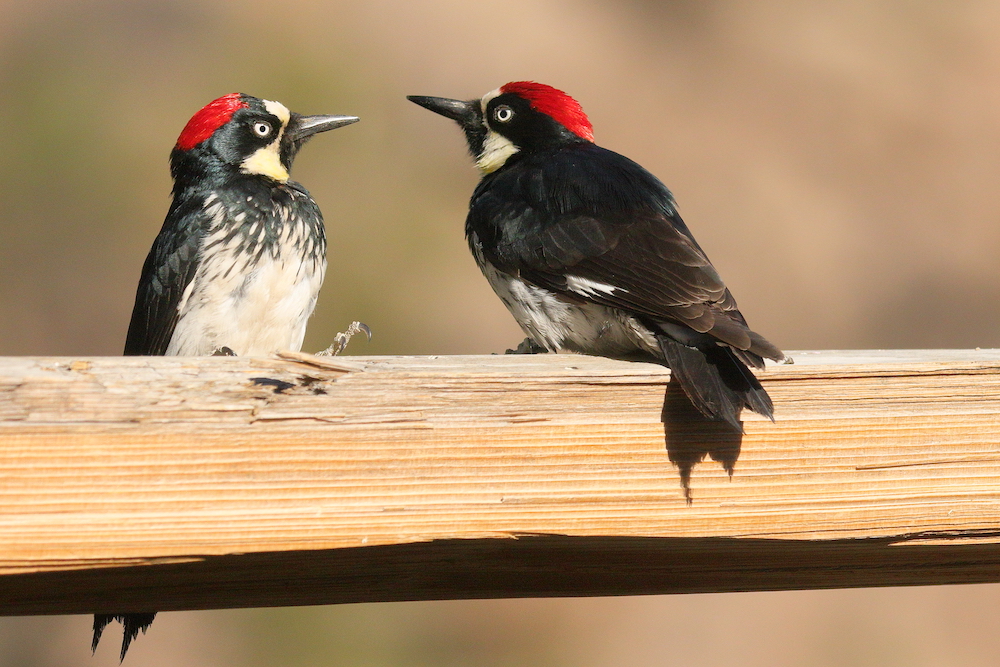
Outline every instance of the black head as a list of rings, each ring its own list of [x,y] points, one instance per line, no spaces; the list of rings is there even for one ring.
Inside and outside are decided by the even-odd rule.
[[[278,182],[287,182],[292,163],[299,149],[311,137],[317,133],[356,122],[359,118],[351,116],[304,116],[290,112],[283,104],[238,93],[234,93],[214,100],[193,116],[182,131],[171,155],[171,170],[178,187],[181,181],[203,178],[213,171],[234,172],[266,178]]]
[[[513,155],[519,152],[532,152],[567,145],[593,141],[592,127],[578,102],[563,92],[547,85],[530,82],[511,82],[478,100],[464,101],[433,97],[409,96],[408,100],[456,121],[464,129],[472,153],[483,173],[489,173],[501,167]]]

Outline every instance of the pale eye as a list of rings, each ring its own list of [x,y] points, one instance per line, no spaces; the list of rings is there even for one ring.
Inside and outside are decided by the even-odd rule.
[[[497,107],[494,113],[494,117],[498,122],[507,123],[514,117],[514,111],[510,107],[503,105],[498,107]]]
[[[263,121],[259,121],[254,123],[253,128],[253,132],[262,138],[267,137],[271,133],[272,129],[271,125],[268,123]]]

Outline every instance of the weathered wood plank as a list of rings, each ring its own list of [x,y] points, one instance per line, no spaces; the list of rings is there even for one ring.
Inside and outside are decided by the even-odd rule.
[[[314,359],[160,358],[0,358],[0,614],[201,608],[454,597],[617,594],[1000,581],[1000,351],[795,352],[796,365],[770,366],[761,376],[777,407],[775,424],[747,412],[743,439],[692,418],[687,404],[665,388],[670,372],[656,366],[569,355]],[[673,461],[692,476],[693,503],[687,504]]]

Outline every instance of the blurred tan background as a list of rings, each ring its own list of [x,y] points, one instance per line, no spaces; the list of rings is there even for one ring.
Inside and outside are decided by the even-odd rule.
[[[461,233],[466,202],[477,179],[456,126],[405,101],[406,93],[475,98],[509,80],[534,79],[564,88],[581,101],[595,125],[598,143],[630,156],[660,176],[674,190],[686,219],[736,295],[751,324],[783,348],[1000,347],[1000,3],[977,0],[756,0],[551,0],[491,2],[376,0],[349,2],[0,0],[0,355],[114,355],[121,351],[140,267],[168,206],[167,156],[178,133],[193,112],[217,96],[236,90],[279,101],[302,113],[357,113],[363,123],[316,138],[301,154],[293,175],[310,189],[327,216],[331,266],[305,349],[320,350],[353,318],[371,325],[374,341],[351,344],[350,353],[493,353],[520,341],[521,334],[475,268]],[[611,599],[450,602],[165,614],[134,646],[125,665],[601,666],[636,665],[995,665],[1000,651],[999,588],[979,586],[896,590],[809,592]],[[90,658],[88,617],[0,619],[0,666],[116,665],[119,634],[109,630],[96,657]]]

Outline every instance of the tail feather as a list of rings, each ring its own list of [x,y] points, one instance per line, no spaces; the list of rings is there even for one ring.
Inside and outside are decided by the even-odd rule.
[[[715,344],[703,350],[681,344],[665,335],[658,335],[657,339],[667,364],[680,386],[696,408],[709,419],[727,422],[738,432],[742,432],[743,428],[739,418],[744,407],[773,420],[773,405],[769,397],[747,365],[729,346]],[[746,359],[756,366],[754,359]]]
[[[748,331],[751,340],[750,353],[760,357],[765,357],[774,361],[779,362],[784,361],[786,357],[782,351],[759,334],[753,331]],[[763,364],[757,367],[763,368]]]
[[[92,652],[95,652],[105,628],[116,619],[122,623],[124,632],[120,658],[122,662],[131,643],[137,636],[141,629],[144,634],[155,618],[156,612],[148,613],[104,614],[94,614]]]

